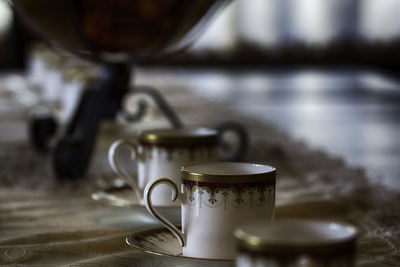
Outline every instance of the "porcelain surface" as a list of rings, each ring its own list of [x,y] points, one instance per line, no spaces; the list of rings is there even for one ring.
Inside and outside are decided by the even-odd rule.
[[[170,178],[161,178],[151,182],[146,186],[145,193],[146,209],[174,234],[183,248],[183,255],[189,257],[225,259],[234,259],[236,254],[235,247],[234,230],[239,225],[255,221],[268,223],[275,218],[275,187],[276,181],[275,168],[247,163],[213,163],[197,164],[182,168],[182,181],[178,184]],[[159,185],[170,186],[175,200],[180,200],[182,216],[182,230],[176,229],[174,225],[158,214],[157,209],[153,207],[152,196]],[[185,172],[195,168],[195,172]],[[202,165],[201,168],[193,167]]]
[[[143,191],[147,183],[161,177],[169,177],[177,183],[180,183],[180,171],[183,166],[199,162],[213,162],[217,161],[217,145],[208,145],[180,147],[173,145],[169,146],[163,145],[151,145],[131,142],[127,140],[118,140],[111,145],[109,152],[109,162],[115,173],[125,180],[133,189],[137,196],[137,198],[143,205]],[[131,175],[120,166],[118,162],[118,152],[125,146],[129,147],[134,152],[134,158],[133,163],[137,165],[137,175]],[[155,206],[175,206],[176,204],[171,202],[171,190],[165,185],[160,185],[156,190],[152,200]]]
[[[237,265],[240,267],[252,266],[269,267],[292,266],[319,266],[342,267],[352,267],[355,263],[355,254],[357,243],[358,230],[353,226],[346,223],[334,221],[310,220],[298,220],[283,220],[266,224],[254,223],[242,226],[235,231],[236,242],[238,243],[238,252],[236,258]]]
[[[207,262],[213,262],[224,265],[228,266],[232,266],[233,260],[199,258],[183,256],[182,253],[182,248],[179,243],[175,236],[167,229],[163,227],[135,232],[126,238],[126,243],[134,248],[142,251],[146,253],[162,256],[171,257],[177,258],[182,260],[182,262],[198,262],[202,263],[207,264]],[[176,227],[180,228],[179,226]]]

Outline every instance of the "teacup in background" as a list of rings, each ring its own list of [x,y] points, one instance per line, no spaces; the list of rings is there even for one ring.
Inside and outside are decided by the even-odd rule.
[[[276,170],[272,166],[246,163],[220,162],[214,163],[193,164],[182,168],[180,190],[176,182],[168,178],[160,178],[149,183],[146,187],[144,195],[146,209],[172,232],[178,239],[183,248],[183,256],[200,258],[223,259],[235,259],[234,230],[238,225],[255,221],[267,222],[274,219],[275,201]],[[181,199],[182,225],[182,232],[160,215],[153,207],[153,192],[160,184],[171,186],[173,190],[174,200]]]
[[[179,182],[179,174],[182,166],[198,162],[213,162],[217,161],[218,151],[218,133],[216,130],[204,128],[183,128],[181,129],[159,129],[147,130],[141,133],[137,142],[124,139],[116,141],[110,147],[108,154],[109,163],[116,174],[122,178],[132,187],[141,203],[143,203],[143,191],[147,183],[157,178],[164,176],[171,177],[175,182]],[[135,155],[135,164],[137,164],[137,176],[132,176],[118,164],[118,152],[125,146],[131,148]],[[153,202],[155,206],[175,206],[180,203],[171,203],[171,190],[165,185],[161,185],[153,195]]]
[[[288,266],[299,267],[317,267],[321,266],[338,267],[350,267],[354,265],[355,254],[358,231],[354,226],[342,222],[326,221],[302,220],[284,220],[268,223],[261,223],[257,222],[240,226],[235,232],[237,246],[236,267],[284,267]]]

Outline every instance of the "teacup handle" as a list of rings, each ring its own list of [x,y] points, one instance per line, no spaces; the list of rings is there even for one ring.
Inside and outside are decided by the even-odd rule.
[[[113,142],[108,151],[108,160],[110,165],[113,170],[119,177],[123,178],[126,183],[133,189],[139,199],[143,199],[143,193],[141,189],[139,188],[138,184],[138,180],[132,176],[124,169],[118,164],[118,160],[117,160],[120,149],[124,146],[128,147],[134,152],[136,160],[138,157],[138,152],[137,145],[134,143],[128,140],[124,139],[121,139],[114,142]]]
[[[230,144],[223,138],[225,133],[229,132],[235,135],[238,140],[238,143],[231,154],[224,157],[219,158],[220,161],[240,161],[244,156],[248,149],[249,143],[249,139],[247,131],[245,127],[241,124],[237,122],[233,121],[224,121],[219,123],[216,128],[218,132],[220,148],[223,150],[228,148],[232,146],[232,144]]]
[[[144,191],[144,196],[145,206],[149,213],[155,217],[158,220],[168,229],[173,233],[178,240],[181,246],[185,247],[186,243],[184,234],[175,226],[158,213],[154,208],[151,199],[152,192],[155,187],[161,184],[165,184],[171,187],[172,191],[172,197],[171,201],[173,202],[177,200],[179,196],[179,191],[178,187],[171,179],[166,177],[162,177],[152,181],[148,183]]]

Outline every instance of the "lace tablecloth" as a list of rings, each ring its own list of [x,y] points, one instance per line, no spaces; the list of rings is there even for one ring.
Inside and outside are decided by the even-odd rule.
[[[27,110],[21,106],[11,92],[0,87],[0,266],[124,266],[175,265],[191,266],[202,263],[180,261],[176,259],[150,255],[135,250],[125,245],[125,238],[130,232],[159,225],[143,210],[105,206],[90,199],[90,193],[104,188],[111,183],[114,177],[106,161],[106,150],[114,139],[121,137],[132,137],[141,129],[168,125],[156,109],[142,122],[132,126],[115,123],[103,124],[96,151],[87,177],[73,182],[59,181],[52,176],[50,156],[36,155],[29,145],[26,135]],[[400,195],[379,185],[369,183],[362,169],[349,168],[341,159],[328,157],[324,152],[312,150],[305,144],[294,140],[267,124],[239,113],[222,104],[199,97],[177,84],[171,85],[161,79],[157,80],[151,72],[147,75],[142,73],[143,82],[159,87],[187,124],[213,127],[220,121],[229,119],[240,121],[250,130],[251,147],[244,161],[264,163],[276,166],[279,171],[277,190],[277,218],[319,218],[341,220],[352,223],[361,229],[358,248],[358,266],[400,266]]]

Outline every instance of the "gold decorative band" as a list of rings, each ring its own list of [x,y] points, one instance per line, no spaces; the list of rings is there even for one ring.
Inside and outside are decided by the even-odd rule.
[[[204,173],[196,172],[188,170],[191,166],[197,165],[196,164],[182,167],[181,174],[181,178],[184,180],[197,182],[220,183],[224,183],[228,184],[235,183],[253,183],[262,182],[266,181],[275,182],[276,176],[276,169],[272,167],[265,165],[256,165],[258,166],[269,167],[269,171],[262,172],[256,173],[234,174],[220,174]],[[221,162],[219,163],[209,163],[214,165],[219,164],[251,164],[249,163],[237,163]]]
[[[142,132],[139,137],[139,143],[146,145],[177,146],[198,146],[213,145],[217,145],[218,141],[218,134],[216,130],[205,128],[183,128],[181,129],[157,129],[147,130]]]

